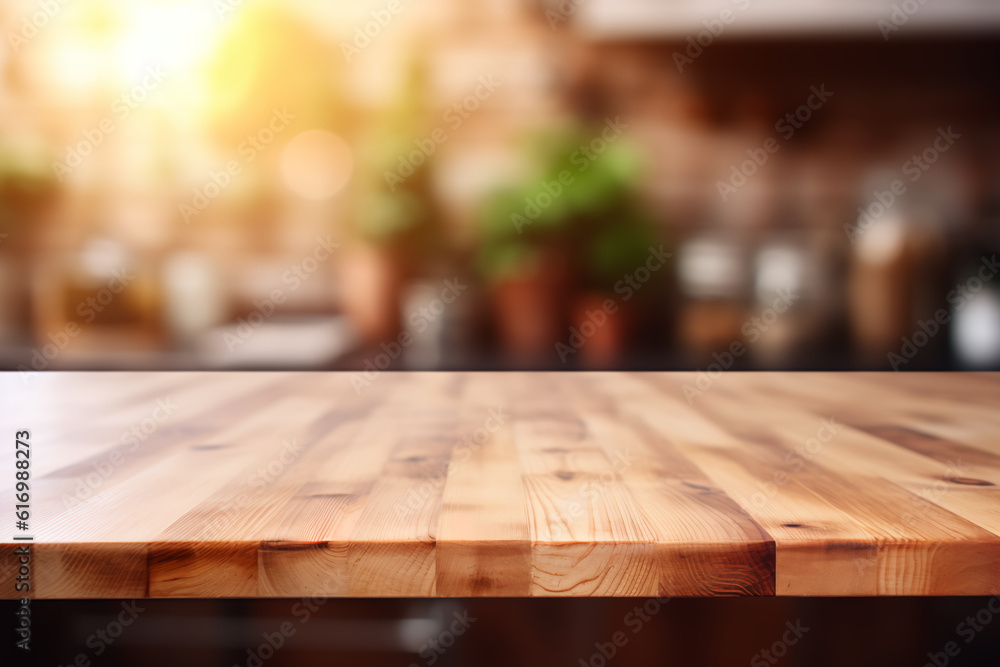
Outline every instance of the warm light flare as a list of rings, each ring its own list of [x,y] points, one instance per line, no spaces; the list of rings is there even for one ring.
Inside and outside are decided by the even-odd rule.
[[[92,95],[109,86],[126,86],[141,78],[149,67],[158,67],[178,76],[190,75],[202,65],[224,24],[207,3],[184,0],[143,0],[128,2],[123,0],[67,6],[45,26],[38,30],[40,55],[46,70],[44,79],[49,81],[57,94],[66,93],[77,96]]]
[[[297,136],[285,147],[281,160],[281,170],[287,186],[295,193],[307,199],[318,200],[329,198],[341,190],[349,179],[353,168],[353,156],[351,150],[341,138],[329,132],[318,130],[311,130]]]

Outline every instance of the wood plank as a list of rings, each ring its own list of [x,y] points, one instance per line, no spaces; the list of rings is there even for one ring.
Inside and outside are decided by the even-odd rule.
[[[1000,589],[1000,374],[756,373],[585,373],[384,373],[359,390],[349,373],[88,373],[0,374],[0,434],[31,429],[32,596],[37,598],[350,596],[354,597],[517,596],[995,595]],[[14,528],[13,502],[0,504],[0,598],[14,598]],[[0,498],[13,499],[14,448],[0,453]]]

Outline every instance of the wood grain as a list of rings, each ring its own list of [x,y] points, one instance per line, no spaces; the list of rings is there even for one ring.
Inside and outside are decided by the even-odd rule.
[[[733,373],[710,380],[691,373],[384,373],[359,391],[349,373],[98,373],[0,374],[4,406],[0,432],[11,440],[0,459],[0,525],[7,526],[0,549],[0,598],[14,598],[14,431],[31,429],[32,596],[37,598],[350,596],[354,597],[553,596],[996,595],[1000,588],[1000,376],[991,374]]]

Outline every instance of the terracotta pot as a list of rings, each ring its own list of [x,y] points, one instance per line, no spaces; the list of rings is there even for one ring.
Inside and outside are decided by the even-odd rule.
[[[495,286],[493,292],[494,317],[500,341],[510,362],[519,366],[534,366],[554,357],[556,343],[567,336],[566,320],[563,308],[566,282],[566,264],[562,257],[552,254],[544,257],[534,270],[504,280]]]
[[[590,368],[613,368],[622,361],[631,330],[630,311],[610,293],[598,292],[586,292],[574,298],[571,313],[572,326],[568,344],[577,351],[575,355],[581,365]]]
[[[399,253],[387,248],[366,244],[360,244],[350,248],[339,263],[341,274],[341,302],[346,313],[356,326],[362,339],[367,343],[377,343],[395,339],[401,330],[400,296],[406,276],[405,262]]]

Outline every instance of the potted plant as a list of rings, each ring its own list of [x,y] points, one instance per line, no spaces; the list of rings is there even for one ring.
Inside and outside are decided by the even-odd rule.
[[[58,184],[42,152],[10,146],[0,148],[0,283],[4,290],[0,298],[0,337],[13,333],[28,321],[30,288],[23,262],[30,261],[35,238],[39,236],[42,221],[48,209],[54,204],[58,190]]]
[[[512,188],[493,197],[484,210],[482,236],[477,265],[490,291],[494,325],[500,342],[512,362],[516,364],[537,364],[544,359],[565,326],[565,319],[561,308],[569,285],[570,261],[565,232],[569,219],[562,215],[538,215],[527,225],[519,227],[512,217],[520,214],[533,200],[534,191],[528,186]]]
[[[28,247],[27,239],[20,233],[26,230],[31,231],[32,225],[52,202],[57,189],[56,180],[43,156],[34,152],[9,148],[0,150],[0,248]]]
[[[630,210],[626,207],[594,221],[586,236],[581,253],[582,277],[580,288],[571,300],[571,351],[560,355],[578,354],[580,363],[588,367],[607,368],[619,363],[641,315],[639,305],[648,300],[657,290],[642,288],[659,277],[654,274],[663,263],[651,249],[658,245],[657,237],[651,225],[638,209]]]
[[[351,247],[341,263],[344,281],[344,307],[368,343],[377,343],[396,338],[402,328],[401,295],[404,286],[416,276],[438,270],[450,251],[432,181],[434,156],[421,147],[427,145],[425,89],[426,66],[416,57],[398,100],[375,125],[375,136],[359,153],[369,161],[361,165],[355,211],[350,226]]]
[[[375,185],[359,189],[357,214],[352,222],[351,245],[342,262],[345,286],[344,305],[365,339],[372,343],[386,341],[396,337],[402,328],[400,301],[401,290],[409,280],[430,269],[445,252],[444,236],[434,198],[429,191],[430,184],[426,168],[407,178],[405,186],[393,190]]]
[[[607,144],[599,154],[585,149],[594,137],[578,127],[563,134],[534,141],[534,163],[541,167],[519,184],[499,192],[486,203],[482,216],[479,268],[492,289],[495,324],[501,342],[516,363],[535,362],[548,358],[584,324],[588,314],[614,297],[616,283],[643,263],[655,236],[633,190],[642,166],[639,152],[623,138]],[[604,366],[616,359],[626,341],[628,317],[612,313],[583,345],[570,345],[573,354],[584,349],[584,363]]]

